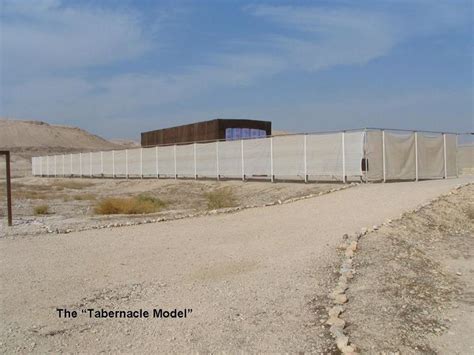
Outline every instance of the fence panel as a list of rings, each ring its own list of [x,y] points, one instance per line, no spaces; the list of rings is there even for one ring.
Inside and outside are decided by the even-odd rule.
[[[364,144],[365,132],[345,132],[345,170],[346,176],[351,177],[362,177],[362,160],[364,157]]]
[[[210,143],[196,144],[197,173],[198,176],[207,177],[212,178],[217,176],[217,142]]]
[[[103,172],[102,171],[102,164],[101,153],[99,152],[94,152],[91,154],[92,164],[92,168],[91,175],[94,176],[101,176]]]
[[[304,139],[304,135],[298,135],[296,136],[289,136],[273,137],[273,172],[275,177],[280,178],[294,178],[305,179],[305,164]]]
[[[332,134],[325,134],[307,135],[307,166],[308,176],[317,179],[331,179],[342,180],[342,137],[340,133],[336,133]]]
[[[263,177],[267,176],[270,177],[271,173],[271,138],[264,138],[262,139],[256,139],[244,140],[244,171],[246,176],[251,177]]]
[[[81,166],[80,158],[80,154],[72,154],[72,174],[70,175],[76,176],[80,176],[81,174],[81,170],[80,166]]]
[[[415,137],[414,133],[398,132],[385,132],[385,157],[386,179],[395,180],[411,180],[416,178]]]
[[[242,153],[241,146],[243,142],[245,153],[245,145],[247,141],[228,141],[226,142],[219,142],[219,173],[222,177],[231,178],[238,178],[242,177]]]
[[[433,134],[420,132],[418,135],[418,155],[419,177],[421,179],[429,179],[442,178],[444,175],[444,149],[443,136],[440,134]]]
[[[159,167],[158,170],[160,176],[164,176],[168,177],[175,176],[174,153],[174,146],[166,146],[162,147],[159,147],[158,152],[158,163]]]
[[[132,149],[128,150],[128,173],[129,177],[140,177],[141,175],[141,155],[140,149]]]
[[[142,156],[143,162],[143,176],[146,177],[156,177],[157,175],[157,167],[156,169],[157,161],[157,149],[158,148],[155,147],[151,148],[143,148]]]
[[[446,164],[447,168],[447,175],[448,177],[452,177],[457,176],[457,136],[454,134],[446,134],[446,156],[447,160]]]
[[[123,177],[126,176],[127,172],[126,161],[127,159],[125,150],[119,150],[115,151],[115,176],[119,177]]]
[[[176,145],[176,157],[177,175],[181,177],[194,177],[194,144],[189,144],[185,145]]]

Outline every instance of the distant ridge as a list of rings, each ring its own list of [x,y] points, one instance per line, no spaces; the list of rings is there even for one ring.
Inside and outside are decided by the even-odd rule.
[[[115,143],[76,127],[72,127],[61,125],[53,125],[42,121],[30,120],[21,120],[0,118],[0,150],[8,150],[12,151],[13,173],[17,176],[31,175],[31,157],[50,154],[66,153],[84,151],[82,152],[103,150],[122,149],[129,146],[130,143],[124,144]]]

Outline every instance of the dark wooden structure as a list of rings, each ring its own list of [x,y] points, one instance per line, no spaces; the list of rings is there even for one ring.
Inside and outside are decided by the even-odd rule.
[[[10,152],[8,151],[0,151],[0,156],[4,155],[5,156],[6,164],[6,174],[7,196],[7,204],[8,224],[10,226],[12,226],[12,201],[11,184],[11,180],[10,159]]]
[[[142,147],[160,145],[205,141],[222,140],[226,138],[226,129],[231,128],[239,128],[256,129],[265,131],[267,136],[271,136],[271,122],[265,121],[242,119],[214,119],[214,120],[199,122],[185,125],[162,129],[141,133],[141,143]]]

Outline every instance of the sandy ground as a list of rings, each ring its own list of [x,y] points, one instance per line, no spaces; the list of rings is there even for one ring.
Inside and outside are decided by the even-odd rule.
[[[212,216],[136,226],[68,234],[48,235],[0,240],[1,263],[0,270],[1,298],[0,350],[5,353],[22,352],[182,352],[196,351],[325,352],[334,350],[324,322],[330,302],[324,297],[334,286],[333,264],[339,260],[335,249],[344,233],[358,231],[361,227],[378,224],[449,190],[466,180],[454,179],[413,183],[369,184],[289,204],[246,210],[238,213]],[[91,319],[80,313],[75,319],[58,319],[56,307],[80,310],[85,308],[121,310],[164,308],[193,309],[189,317],[178,319]]]
[[[102,179],[36,178],[34,177],[13,179],[14,228],[5,228],[5,218],[0,219],[0,237],[43,233],[47,231],[56,232],[75,231],[116,224],[139,223],[145,220],[164,218],[169,219],[208,211],[206,193],[229,188],[236,200],[232,203],[232,207],[260,206],[312,194],[323,193],[349,185],[314,183],[277,183],[250,181],[244,183],[240,181],[191,180],[157,179],[132,180],[118,179]],[[112,216],[101,216],[94,213],[94,206],[102,199],[108,197],[126,197],[135,196],[143,194],[161,199],[166,205],[161,212],[150,215]],[[34,207],[47,204],[51,213],[44,216],[34,216]],[[5,190],[0,188],[0,217],[6,215]]]
[[[441,354],[474,354],[474,348],[474,256],[474,184],[459,190],[414,213],[408,214],[401,219],[365,236],[360,240],[358,253],[355,258],[356,276],[350,285],[348,293],[349,302],[342,317],[349,323],[346,332],[362,353]]]

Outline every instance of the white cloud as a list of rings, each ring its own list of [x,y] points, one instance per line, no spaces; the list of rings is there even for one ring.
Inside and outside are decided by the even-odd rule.
[[[1,18],[2,81],[17,81],[21,78],[35,76],[54,75],[63,71],[80,68],[86,68],[114,63],[139,57],[152,47],[152,43],[144,34],[139,21],[139,16],[129,11],[112,11],[98,8],[86,7],[63,7],[60,1],[48,0],[27,2],[6,1],[3,7]]]
[[[466,23],[466,16],[461,9],[451,7],[442,1],[435,3],[418,1],[414,11],[411,2],[405,2],[413,11],[403,16],[370,7],[336,7],[331,9],[315,6],[252,6],[245,9],[246,13],[271,25],[266,33],[261,33],[253,38],[236,38],[232,51],[208,53],[202,63],[192,63],[167,73],[134,69],[99,76],[85,75],[92,68],[136,60],[165,43],[170,43],[155,33],[158,26],[154,23],[145,28],[139,14],[129,10],[113,10],[88,6],[66,6],[59,0],[30,1],[4,1],[1,16],[1,69],[0,104],[3,115],[50,119],[68,119],[80,122],[103,120],[112,123],[117,119],[149,117],[157,115],[164,104],[175,103],[221,88],[250,86],[284,72],[295,70],[312,72],[341,65],[364,65],[375,59],[388,55],[397,44],[413,36],[424,36],[454,28]],[[319,111],[331,110],[320,106]]]

